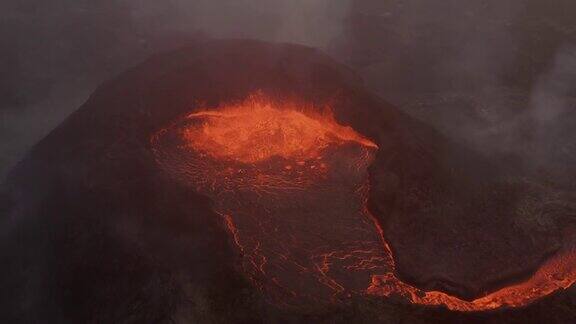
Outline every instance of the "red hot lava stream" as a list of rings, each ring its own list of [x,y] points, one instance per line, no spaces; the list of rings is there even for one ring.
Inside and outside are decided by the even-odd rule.
[[[576,256],[571,246],[547,262],[527,281],[508,286],[472,301],[466,301],[439,291],[424,291],[400,281],[395,275],[394,259],[378,223],[366,208],[369,190],[367,170],[378,148],[374,143],[351,128],[339,124],[325,108],[321,114],[314,107],[287,101],[279,102],[258,93],[241,102],[224,105],[216,109],[194,112],[153,136],[152,145],[158,162],[165,171],[214,200],[216,210],[222,217],[239,252],[243,272],[276,305],[296,306],[316,302],[334,302],[352,295],[401,296],[411,303],[425,305],[442,305],[457,311],[477,311],[522,306],[560,289],[567,288],[576,280]]]

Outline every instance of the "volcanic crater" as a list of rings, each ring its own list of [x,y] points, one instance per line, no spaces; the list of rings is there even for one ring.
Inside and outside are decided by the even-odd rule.
[[[218,316],[238,316],[247,305],[261,305],[244,295],[247,290],[266,300],[260,320],[272,309],[322,309],[326,305],[345,305],[348,300],[396,300],[425,309],[438,306],[456,311],[483,311],[529,306],[572,285],[576,276],[573,194],[504,167],[445,136],[374,95],[353,71],[320,52],[304,46],[245,40],[202,40],[176,51],[159,54],[99,87],[84,105],[32,149],[9,176],[0,193],[0,210],[5,214],[2,259],[13,266],[0,269],[5,284],[2,293],[6,313],[33,322],[45,322],[46,317],[75,322],[114,322],[130,309],[140,310],[131,315],[147,323],[192,313],[186,322],[195,322],[198,299]],[[22,274],[34,274],[40,268],[39,277],[31,281]]]

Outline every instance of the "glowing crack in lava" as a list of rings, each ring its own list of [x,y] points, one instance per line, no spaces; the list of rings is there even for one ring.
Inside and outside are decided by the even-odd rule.
[[[458,311],[478,311],[525,305],[543,296],[571,285],[576,277],[576,258],[570,246],[546,263],[528,280],[501,289],[472,301],[466,301],[439,291],[424,291],[400,281],[395,275],[394,259],[378,223],[366,208],[369,190],[367,170],[378,148],[374,143],[351,128],[338,123],[328,111],[299,103],[273,100],[259,93],[239,102],[222,105],[213,110],[196,111],[155,134],[151,141],[156,158],[161,167],[175,178],[212,199],[238,250],[241,269],[273,304],[288,306],[301,306],[313,303],[331,303],[353,295],[400,296],[412,303],[424,305],[442,305]]]

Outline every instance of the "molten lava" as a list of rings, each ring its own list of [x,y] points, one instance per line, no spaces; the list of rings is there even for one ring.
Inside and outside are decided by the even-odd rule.
[[[368,169],[378,148],[375,144],[349,127],[341,125],[328,113],[320,113],[312,106],[304,107],[293,102],[272,100],[259,93],[241,102],[223,105],[215,109],[194,112],[153,136],[152,145],[157,160],[162,168],[178,180],[211,198],[230,233],[232,242],[238,249],[242,271],[275,305],[302,306],[312,302],[332,303],[352,295],[402,296],[411,303],[425,305],[443,305],[453,310],[478,311],[506,307],[522,306],[562,288],[570,286],[576,280],[576,257],[571,244],[565,250],[545,263],[542,268],[526,281],[503,288],[472,301],[466,301],[439,291],[424,291],[400,281],[395,275],[395,262],[380,225],[366,207],[369,192]]]
[[[292,103],[279,103],[266,99],[260,93],[252,96],[240,103],[229,105],[217,111],[202,111],[188,115],[189,119],[198,119],[202,123],[197,127],[191,127],[184,130],[184,136],[190,145],[197,150],[205,152],[215,158],[230,159],[246,163],[254,163],[266,160],[274,156],[281,157],[288,160],[301,161],[319,158],[322,151],[332,144],[340,144],[350,141],[354,141],[370,147],[376,147],[375,144],[356,133],[352,128],[339,125],[328,111],[323,114],[314,113],[311,109],[307,109]]]

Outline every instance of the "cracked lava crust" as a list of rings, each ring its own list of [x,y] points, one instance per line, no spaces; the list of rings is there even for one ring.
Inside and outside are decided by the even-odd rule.
[[[371,140],[335,120],[330,113],[330,107],[317,107],[285,99],[279,101],[257,92],[243,101],[224,104],[212,109],[196,110],[153,135],[151,142],[157,162],[171,176],[212,199],[216,211],[221,217],[238,252],[241,270],[258,287],[271,303],[286,307],[306,305],[310,303],[335,303],[352,295],[398,296],[413,304],[441,306],[460,311],[479,311],[522,306],[560,289],[570,286],[576,277],[576,257],[571,251],[574,246],[566,246],[525,280],[499,289],[473,300],[464,300],[441,291],[426,291],[401,281],[396,275],[394,259],[382,229],[367,207],[369,184],[368,169],[378,148]]]

